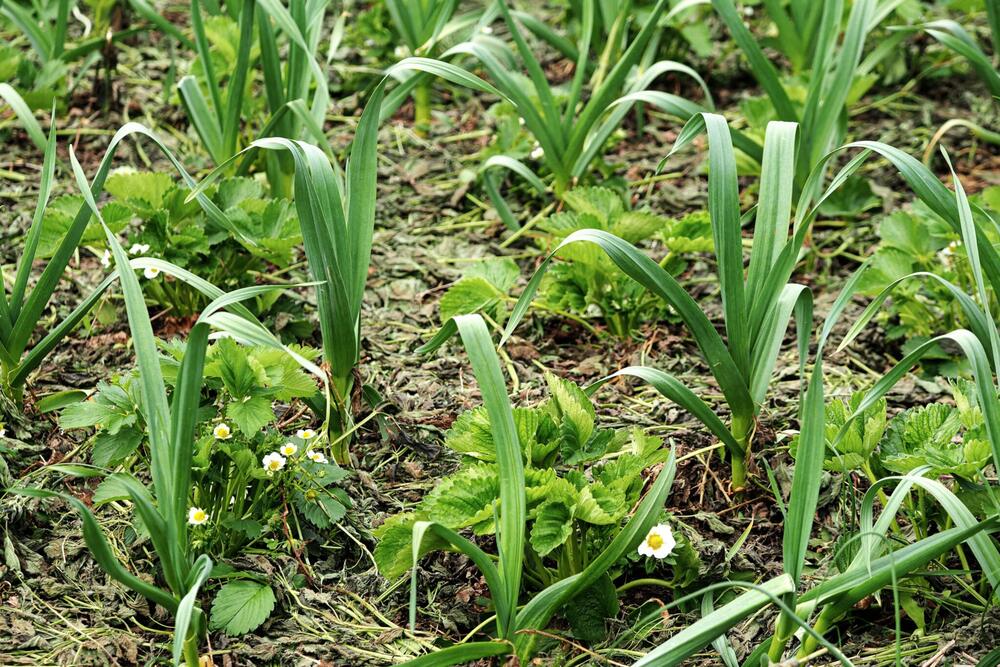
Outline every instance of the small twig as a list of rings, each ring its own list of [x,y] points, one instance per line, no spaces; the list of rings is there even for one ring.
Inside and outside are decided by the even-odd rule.
[[[621,663],[601,655],[573,641],[563,637],[537,629],[518,630],[518,634],[525,633],[539,635],[562,642],[573,647],[579,651],[616,667],[627,667],[626,663]]]
[[[778,667],[801,667],[820,657],[825,656],[828,652],[828,648],[822,647],[816,651],[801,658],[794,657],[780,663],[779,663]]]
[[[282,519],[283,531],[287,541],[291,549],[291,554],[297,563],[300,571],[307,579],[311,587],[315,588],[316,584],[309,567],[307,567],[301,557],[301,548],[296,546],[295,540],[292,535],[288,521],[289,508],[284,491],[282,489]]]
[[[942,661],[946,654],[955,644],[956,640],[953,639],[948,642],[931,657],[922,663],[920,667],[935,667]]]

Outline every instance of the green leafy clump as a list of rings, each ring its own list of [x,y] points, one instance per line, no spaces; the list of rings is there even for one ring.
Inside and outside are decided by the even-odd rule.
[[[560,251],[560,256],[569,261],[554,265],[543,281],[539,301],[545,307],[568,312],[584,318],[602,320],[614,337],[626,339],[636,334],[642,323],[660,321],[670,313],[669,306],[636,282],[622,279],[615,265],[599,247],[577,243]],[[605,231],[634,244],[657,237],[664,241],[667,252],[660,264],[674,275],[678,275],[686,266],[680,255],[691,252],[703,252],[712,250],[711,226],[707,214],[693,214],[680,219],[672,219],[646,211],[627,210],[620,194],[606,188],[591,187],[572,189],[562,197],[568,209],[551,215],[538,226],[546,235],[542,241],[548,246],[555,245],[574,232],[583,229],[596,229]]]
[[[949,474],[969,480],[975,479],[990,460],[991,452],[981,414],[975,404],[974,389],[971,384],[961,383],[952,386],[958,407],[937,403],[908,409],[893,418],[880,445],[880,463],[886,469],[903,475],[925,465],[930,468],[929,474],[937,476]]]
[[[860,416],[848,423],[859,407],[865,395],[863,391],[853,393],[848,401],[836,400],[829,402],[825,409],[825,425],[824,434],[826,449],[823,467],[827,470],[845,473],[856,471],[864,472],[869,479],[873,481],[877,478],[871,464],[872,457],[885,431],[887,423],[887,406],[885,398],[881,398],[863,411]],[[789,446],[794,457],[797,453],[800,438],[796,437]]]
[[[342,519],[351,501],[344,490],[334,485],[347,476],[347,471],[315,454],[322,449],[315,440],[284,436],[278,428],[275,406],[316,395],[317,383],[292,356],[275,347],[242,345],[223,337],[208,348],[203,374],[202,398],[197,415],[202,425],[195,437],[191,466],[194,491],[189,506],[204,509],[210,520],[198,530],[196,541],[214,556],[226,556],[259,541],[276,550],[287,540],[281,514],[288,510],[304,520],[301,525],[324,530]],[[135,473],[148,468],[148,427],[142,412],[137,375],[130,373],[99,384],[90,399],[63,407],[58,420],[63,429],[95,428],[90,451],[92,464],[106,468],[123,467]],[[174,384],[186,349],[180,342],[166,343],[160,360],[166,382]],[[261,463],[266,455],[280,451],[291,442],[296,451],[283,457],[286,461],[278,474],[268,474]],[[114,481],[100,486],[95,505],[119,498]],[[318,351],[293,345],[292,350],[304,359],[314,359]],[[136,523],[137,534],[145,529]]]
[[[941,331],[967,326],[966,318],[953,294],[943,282],[933,279],[905,279],[915,272],[931,272],[968,294],[976,293],[974,277],[964,246],[955,230],[920,200],[906,210],[896,211],[883,218],[878,227],[879,243],[859,286],[860,293],[874,296],[895,282],[900,281],[879,316],[891,340],[906,340],[902,348],[908,353]],[[976,225],[992,243],[1000,242],[995,226],[986,217],[1000,211],[1000,187],[993,186],[970,198],[973,214],[982,224]],[[921,360],[925,371],[952,375],[959,369],[951,356],[938,347]],[[989,306],[994,312],[998,305],[990,292],[992,302]]]
[[[275,420],[273,401],[287,402],[299,398],[309,398],[317,393],[316,381],[297,364],[290,356],[272,348],[242,346],[230,339],[222,339],[212,346],[207,357],[205,371],[207,383],[218,391],[218,402],[225,404],[225,415],[245,434],[252,435]],[[294,350],[310,361],[318,356],[319,351],[293,346]]]
[[[68,430],[95,427],[96,431],[92,441],[91,459],[95,466],[112,467],[121,464],[124,459],[133,453],[145,439],[145,424],[139,409],[139,389],[134,375],[127,375],[99,383],[94,394],[87,400],[70,405],[63,409],[59,417],[59,427]]]
[[[970,382],[960,381],[950,385],[956,406],[938,403],[906,409],[887,421],[887,402],[881,397],[858,414],[866,392],[854,392],[848,401],[836,400],[826,405],[824,434],[826,444],[825,469],[842,473],[861,472],[874,484],[884,474],[906,474],[925,466],[929,467],[928,474],[932,476],[952,475],[973,480],[990,460],[991,452],[981,412],[977,404],[974,387]],[[797,453],[799,442],[797,436],[789,446],[794,457]]]
[[[102,216],[113,231],[120,231],[133,222],[126,247],[132,254],[158,258],[174,263],[219,286],[230,288],[246,285],[253,272],[265,272],[269,266],[288,266],[302,238],[294,208],[288,200],[267,198],[261,184],[252,178],[228,178],[206,193],[232,227],[227,229],[204,213],[202,205],[195,201],[186,201],[190,192],[164,173],[120,169],[108,177],[104,188],[114,199],[102,207]],[[145,291],[148,298],[179,316],[194,314],[204,305],[204,297],[192,287],[164,276],[154,276]],[[62,230],[68,229],[83,198],[74,196],[57,198],[47,210],[40,247],[43,256],[58,247]],[[100,249],[103,245],[103,231],[93,222],[84,234],[82,242]]]
[[[640,429],[600,428],[591,399],[574,383],[547,375],[549,398],[535,407],[514,409],[514,420],[523,452],[528,521],[525,562],[528,580],[536,590],[579,572],[618,532],[641,495],[644,482],[643,470],[667,460],[659,438],[647,436]],[[374,554],[381,573],[388,578],[402,575],[413,565],[410,550],[412,528],[416,521],[434,521],[454,530],[469,529],[476,535],[493,535],[496,531],[495,518],[500,498],[500,481],[490,420],[484,407],[477,407],[460,415],[447,435],[444,443],[463,458],[459,470],[441,480],[414,510],[393,516],[375,531],[379,541]],[[426,537],[421,548],[426,552],[441,547]],[[612,604],[597,605],[610,615]],[[581,633],[590,635],[581,625]]]

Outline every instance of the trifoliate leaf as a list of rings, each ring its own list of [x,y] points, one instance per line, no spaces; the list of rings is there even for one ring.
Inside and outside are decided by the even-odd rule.
[[[241,432],[248,435],[252,435],[256,433],[273,420],[275,416],[270,398],[262,396],[250,396],[244,399],[238,399],[229,403],[226,408],[227,418],[234,422]]]
[[[275,597],[270,587],[255,581],[240,579],[228,583],[220,588],[213,603],[210,618],[210,624],[213,629],[220,630],[231,636],[243,635],[257,628],[270,616],[275,604]]]
[[[499,475],[495,465],[483,464],[475,464],[463,468],[442,480],[426,497],[421,506],[421,510],[432,520],[454,529],[470,527],[478,535],[491,534],[495,531],[494,515],[499,503]]]
[[[305,492],[299,492],[295,493],[296,506],[302,513],[308,521],[318,528],[325,529],[340,521],[346,515],[346,507],[336,498],[325,490],[310,489]]]

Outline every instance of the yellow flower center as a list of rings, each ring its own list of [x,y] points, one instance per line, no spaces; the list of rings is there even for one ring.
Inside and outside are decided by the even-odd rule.
[[[663,546],[664,542],[662,537],[658,533],[653,533],[648,536],[646,542],[649,547],[655,550]]]
[[[271,470],[275,470],[279,469],[280,465],[278,461],[276,460],[272,460],[270,461],[269,461],[268,465]]]
[[[192,516],[193,520],[197,522],[203,522],[206,518],[206,513],[202,510],[196,510]]]

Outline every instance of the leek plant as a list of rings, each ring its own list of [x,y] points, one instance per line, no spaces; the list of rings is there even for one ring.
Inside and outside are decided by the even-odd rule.
[[[995,98],[1000,97],[1000,73],[994,65],[990,57],[985,54],[975,39],[957,22],[950,20],[936,20],[911,28],[901,29],[905,32],[923,31],[948,49],[967,60],[969,64],[987,86],[991,95]],[[991,8],[991,12],[1000,13],[1000,9],[995,8],[991,2],[986,2],[987,6]]]
[[[722,116],[706,113],[694,116],[679,137],[674,152],[691,141],[696,134],[707,129],[709,141],[709,208],[727,338],[725,342],[707,316],[672,274],[633,245],[605,230],[581,229],[567,236],[537,269],[515,307],[506,328],[505,339],[509,337],[526,312],[555,254],[572,243],[585,242],[598,246],[623,272],[673,307],[692,334],[720,387],[731,413],[730,426],[724,429],[712,410],[671,375],[645,366],[624,369],[621,374],[639,377],[693,413],[725,444],[731,464],[733,488],[743,489],[757,417],[765,401],[778,352],[793,314],[797,317],[800,364],[805,361],[812,318],[812,294],[806,286],[788,282],[810,221],[798,220],[791,235],[788,230],[792,207],[796,136],[796,124],[774,121],[768,126],[764,149],[759,202],[751,213],[755,218],[749,266],[744,268],[742,229],[735,151],[728,125]]]
[[[441,666],[461,664],[489,656],[510,656],[521,664],[529,664],[536,650],[536,630],[543,630],[551,618],[563,605],[598,581],[627,551],[638,543],[655,523],[663,508],[674,477],[675,459],[672,452],[625,527],[582,570],[547,587],[521,606],[519,602],[526,549],[528,545],[527,527],[528,521],[522,448],[497,353],[485,322],[480,315],[461,315],[449,321],[438,335],[421,349],[425,352],[432,351],[458,332],[470,359],[489,419],[499,476],[500,500],[495,510],[498,554],[495,559],[471,541],[441,523],[418,521],[413,525],[412,549],[413,561],[410,596],[410,626],[415,626],[417,567],[420,557],[431,550],[449,549],[458,551],[469,557],[480,570],[489,588],[495,613],[495,640],[459,644],[413,660],[405,664]]]
[[[30,139],[38,149],[44,152],[47,144],[46,136],[30,107],[19,92],[8,83],[0,83],[0,98],[11,110],[17,118]],[[54,111],[52,115],[54,127]]]
[[[258,139],[220,165],[193,190],[189,197],[204,197],[203,190],[226,171],[230,163],[253,151],[262,150],[289,154],[294,167],[294,198],[310,272],[317,285],[317,304],[325,366],[330,370],[329,394],[325,405],[313,409],[323,416],[330,411],[334,457],[339,464],[349,463],[348,438],[353,429],[351,410],[357,364],[360,357],[362,337],[360,315],[370,263],[374,228],[377,175],[377,144],[378,124],[383,96],[382,83],[373,92],[361,116],[346,167],[342,170],[318,147],[306,142],[277,137]]]
[[[658,21],[669,0],[659,0],[651,10],[642,28],[613,64],[608,53],[615,46],[609,41],[598,58],[606,66],[591,70],[593,25],[596,19],[595,2],[584,3],[584,28],[577,50],[578,56],[568,93],[564,94],[547,81],[541,64],[527,43],[515,15],[504,0],[498,0],[500,12],[514,40],[516,52],[495,38],[482,34],[448,49],[438,61],[422,58],[407,58],[389,70],[390,74],[416,69],[445,78],[455,83],[496,94],[513,106],[538,144],[541,162],[551,176],[553,193],[560,196],[586,174],[592,162],[599,156],[611,134],[619,127],[628,109],[621,97],[646,92],[684,121],[704,107],[670,94],[645,91],[655,78],[666,72],[677,72],[692,77],[705,93],[710,109],[711,101],[707,86],[698,74],[685,65],[667,61],[654,63],[636,77],[629,78],[657,27]],[[525,179],[536,191],[544,192],[547,186],[531,167],[510,155],[496,155],[485,162],[481,168],[487,193],[504,223],[511,229],[517,229],[519,224],[499,191],[501,170],[510,171]],[[444,60],[471,55],[488,72],[492,85],[486,84],[468,69]],[[393,92],[394,98],[407,92],[422,79],[415,76],[409,78]],[[527,72],[526,76],[516,73],[518,56]]]
[[[141,384],[140,407],[147,425],[150,450],[151,488],[124,472],[113,477],[117,496],[131,501],[148,532],[159,561],[166,588],[135,575],[120,562],[91,510],[81,500],[68,494],[35,488],[16,489],[20,494],[43,498],[59,497],[71,505],[82,517],[85,542],[102,568],[116,580],[173,614],[175,622],[172,651],[174,665],[183,661],[190,667],[199,665],[198,646],[206,628],[205,616],[197,604],[198,591],[212,573],[212,560],[206,555],[192,553],[188,536],[188,523],[194,434],[197,426],[205,357],[210,331],[214,329],[239,340],[286,350],[239,302],[275,289],[268,286],[247,288],[226,294],[176,266],[158,260],[144,259],[130,261],[124,249],[105,224],[92,193],[97,184],[91,186],[71,151],[72,166],[89,209],[104,227],[117,270],[105,281],[120,280]],[[151,267],[190,281],[214,299],[198,318],[189,335],[172,398],[168,398],[152,326],[135,270]],[[321,372],[303,360],[315,373]]]
[[[771,642],[755,653],[780,661],[796,623],[794,619],[815,618],[813,628],[820,634],[826,632],[859,601],[967,541],[995,594],[1000,584],[1000,551],[986,533],[997,530],[997,517],[978,523],[971,511],[942,483],[925,477],[929,469],[923,467],[910,474],[878,481],[869,489],[862,504],[861,523],[856,539],[862,548],[844,573],[825,581],[799,596],[792,594],[787,598],[795,612],[782,614]],[[968,318],[971,330],[959,329],[920,344],[868,390],[833,442],[834,449],[853,422],[887,393],[934,345],[948,340],[960,349],[972,368],[995,466],[1000,469],[1000,402],[994,377],[1000,341],[988,304],[984,266],[996,263],[996,256],[982,253],[977,230],[962,186],[955,177],[955,196],[949,197],[947,189],[916,160],[884,145],[860,141],[867,150],[847,166],[838,177],[857,168],[872,150],[890,158],[921,198],[959,226],[968,250],[980,304],[953,285],[931,274],[913,274],[893,283],[867,307],[840,344],[848,345],[898,284],[909,279],[932,279],[944,282]],[[825,448],[822,355],[832,330],[854,293],[866,265],[844,287],[820,333],[816,363],[802,407],[802,431],[786,521],[783,547],[786,571],[793,575],[797,584],[801,578],[818,495]],[[886,554],[884,537],[905,497],[914,486],[922,488],[939,503],[955,526]],[[878,521],[873,523],[873,506],[883,486],[897,485],[889,499],[881,498],[884,506]],[[816,640],[806,638],[797,652],[800,658],[816,648]],[[994,505],[1000,508],[1000,501],[985,480]]]
[[[269,115],[264,125],[258,129],[260,137],[276,136],[297,139],[308,135],[322,143],[326,141],[322,129],[329,100],[327,76],[314,55],[318,47],[325,13],[330,0],[311,0],[291,3],[287,9],[279,0],[243,0],[238,9],[238,40],[235,58],[228,73],[217,72],[205,26],[202,0],[191,0],[191,23],[201,76],[188,74],[179,81],[178,89],[192,125],[216,166],[225,163],[240,150],[244,104],[252,98],[247,95],[256,54],[263,74],[264,98]],[[291,162],[278,156],[271,156],[265,165],[273,196],[287,196],[291,193]],[[285,35],[288,52],[284,55],[280,52],[279,34]],[[342,27],[334,32],[332,51],[336,49]],[[239,169],[244,172],[248,165],[244,164]]]
[[[110,12],[96,7],[90,18],[82,17],[81,22],[85,25],[80,39],[70,40],[70,14],[78,3],[74,0],[56,0],[49,2],[26,2],[22,0],[6,0],[0,3],[0,20],[14,26],[30,47],[33,67],[27,77],[14,77],[35,79],[31,97],[44,99],[42,106],[48,106],[50,102],[65,98],[67,92],[72,92],[76,83],[85,80],[87,71],[100,62],[103,52],[109,46],[130,38],[153,27],[190,47],[191,43],[176,26],[151,7],[148,0],[127,0],[132,10],[150,25],[138,25],[115,31],[109,23]],[[62,85],[67,79],[66,66],[71,63],[79,66],[66,85]],[[44,140],[40,141],[33,137],[40,150],[44,148]],[[24,88],[31,85],[22,81]]]

